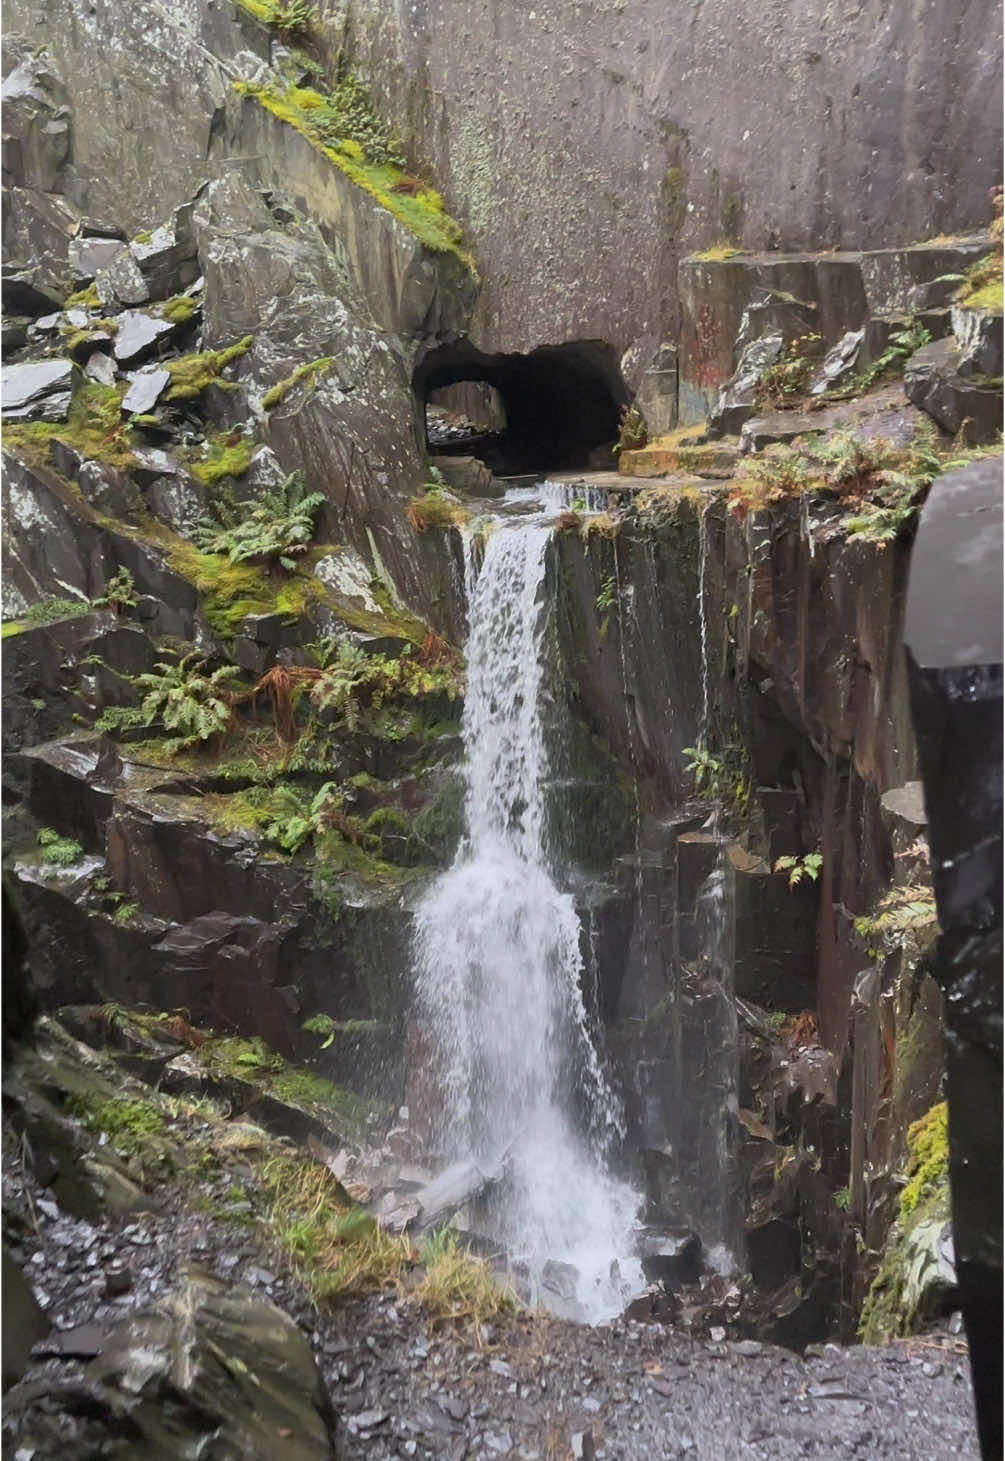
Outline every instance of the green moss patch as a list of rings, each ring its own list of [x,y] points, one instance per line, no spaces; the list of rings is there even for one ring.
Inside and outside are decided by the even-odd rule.
[[[461,228],[444,210],[442,198],[433,190],[418,185],[413,192],[402,169],[386,163],[367,162],[362,145],[350,138],[332,146],[322,135],[320,121],[329,104],[321,93],[305,88],[236,81],[233,86],[243,95],[252,98],[281,120],[294,127],[326,158],[357,186],[368,193],[400,222],[431,252],[454,254],[473,275],[475,271],[471,254],[464,248]]]
[[[191,463],[191,472],[205,485],[211,487],[226,478],[240,479],[250,468],[254,446],[251,439],[237,433],[224,433],[207,438],[203,459]]]
[[[902,1219],[907,1219],[937,1186],[948,1179],[948,1119],[947,1104],[943,1102],[932,1107],[926,1115],[910,1126],[907,1139],[909,1157],[908,1166],[908,1182],[901,1195],[900,1210]]]
[[[128,385],[106,387],[93,382],[83,382],[75,390],[66,422],[18,424],[4,426],[4,443],[29,460],[48,462],[51,443],[60,440],[89,458],[121,470],[129,470],[135,463],[129,430],[122,422],[121,402]]]
[[[182,400],[193,399],[211,384],[226,385],[230,383],[221,380],[222,371],[232,362],[246,354],[253,344],[253,336],[248,335],[234,345],[221,350],[198,353],[163,362],[163,368],[170,374],[171,382],[166,393],[166,400]]]
[[[272,410],[282,402],[290,391],[298,384],[303,384],[307,390],[313,388],[318,378],[330,368],[333,362],[332,357],[322,357],[316,360],[302,364],[289,376],[279,382],[268,391],[263,398],[263,407],[267,410]]]
[[[919,1332],[932,1317],[933,1269],[937,1265],[939,1240],[950,1219],[947,1110],[946,1103],[939,1103],[908,1129],[907,1183],[900,1196],[900,1216],[890,1235],[881,1264],[864,1303],[858,1332],[865,1343],[880,1343]]]

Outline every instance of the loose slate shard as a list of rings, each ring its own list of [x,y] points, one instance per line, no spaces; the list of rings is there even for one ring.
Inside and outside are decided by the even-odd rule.
[[[41,362],[20,364],[2,367],[2,395],[5,414],[53,392],[69,390],[72,386],[74,365],[70,359],[58,359]]]
[[[156,367],[150,367],[136,373],[122,403],[122,409],[125,414],[143,414],[152,410],[161,394],[170,381],[170,372]]]
[[[123,362],[139,359],[159,341],[169,335],[175,327],[171,321],[157,318],[137,310],[128,310],[119,316],[119,328],[114,347],[115,360]]]

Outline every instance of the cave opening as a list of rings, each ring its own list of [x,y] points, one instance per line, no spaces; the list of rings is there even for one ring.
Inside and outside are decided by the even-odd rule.
[[[539,347],[526,354],[485,354],[464,339],[434,348],[420,360],[413,374],[413,387],[424,421],[426,451],[432,454],[463,454],[476,456],[500,476],[578,469],[603,469],[615,464],[611,449],[616,440],[621,412],[630,399],[614,348],[603,341],[582,341]]]

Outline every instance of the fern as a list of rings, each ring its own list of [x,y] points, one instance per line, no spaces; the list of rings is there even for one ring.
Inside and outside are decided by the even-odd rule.
[[[276,491],[265,493],[243,518],[222,508],[223,522],[204,518],[194,535],[195,542],[204,552],[225,554],[232,564],[258,559],[292,572],[296,569],[295,556],[305,553],[314,532],[314,518],[325,500],[323,492],[307,493],[303,472],[298,471],[291,474]]]
[[[96,723],[102,731],[114,731],[141,725],[152,726],[158,723],[163,730],[178,733],[167,741],[165,748],[170,755],[228,731],[232,717],[232,703],[227,687],[233,685],[239,673],[235,666],[225,665],[207,675],[203,672],[205,662],[194,652],[174,663],[158,662],[153,671],[128,678],[142,696],[140,707],[108,707]]]

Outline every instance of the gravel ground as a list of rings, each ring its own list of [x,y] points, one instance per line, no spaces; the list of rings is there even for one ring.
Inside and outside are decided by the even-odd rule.
[[[889,1458],[893,1461],[978,1461],[967,1357],[960,1339],[946,1334],[881,1349],[825,1347],[808,1358],[753,1342],[705,1343],[679,1336],[667,1327],[623,1321],[597,1329],[525,1315],[465,1333],[431,1328],[400,1293],[375,1297],[323,1314],[314,1313],[296,1281],[266,1262],[255,1238],[187,1207],[181,1193],[167,1193],[165,1207],[121,1225],[68,1219],[13,1159],[6,1162],[4,1183],[5,1210],[14,1217],[15,1248],[56,1331],[93,1323],[103,1328],[168,1291],[177,1265],[186,1260],[256,1289],[286,1310],[309,1335],[337,1411],[340,1455],[348,1461],[419,1457],[423,1461],[493,1461],[503,1457],[563,1461],[570,1456],[612,1461],[786,1461],[790,1458]],[[18,1388],[8,1394],[4,1420],[5,1454],[14,1455],[32,1410],[18,1408]],[[44,1357],[44,1341],[21,1387],[80,1364],[80,1359]]]

